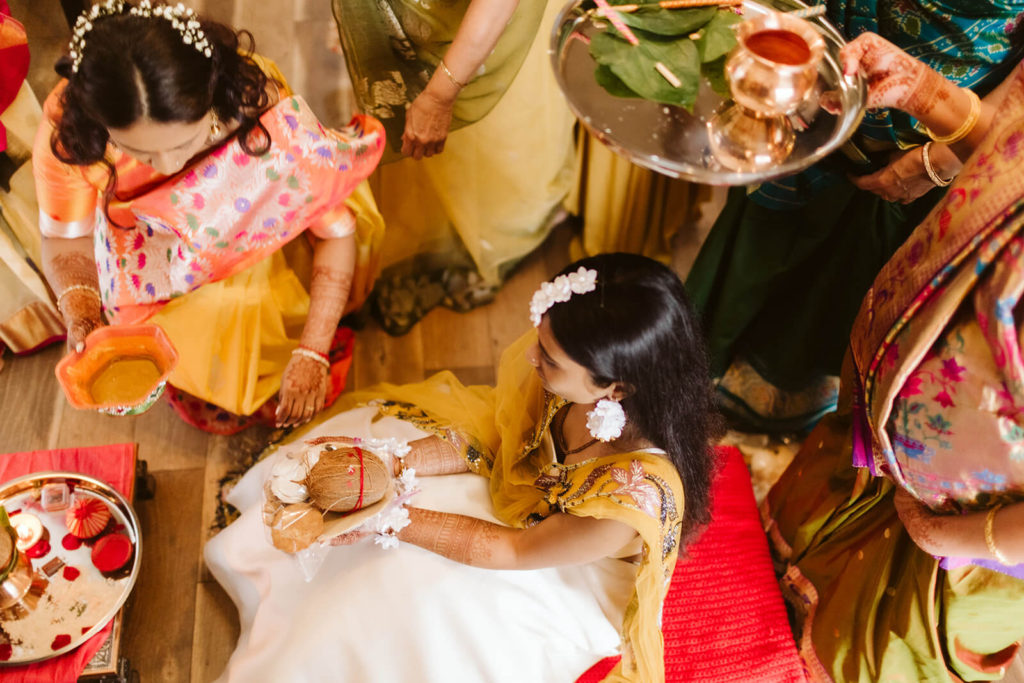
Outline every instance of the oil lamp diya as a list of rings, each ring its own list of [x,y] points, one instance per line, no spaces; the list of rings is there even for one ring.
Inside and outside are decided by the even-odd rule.
[[[78,409],[91,409],[113,415],[135,415],[148,410],[163,393],[167,379],[177,362],[178,354],[163,330],[155,325],[134,325],[130,326],[105,326],[93,331],[86,339],[84,351],[68,354],[57,365],[56,374],[70,404]]]
[[[737,45],[727,58],[725,70],[734,104],[714,116],[708,123],[711,149],[716,159],[725,167],[738,171],[755,171],[779,165],[787,159],[795,145],[795,134],[789,118],[813,92],[818,78],[818,68],[825,50],[824,41],[814,25],[804,19],[777,12],[769,12],[736,25]]]
[[[30,562],[18,548],[17,544],[19,539],[16,531],[9,521],[6,512],[0,506],[0,611],[5,610],[14,605],[26,595],[31,587],[33,575]]]

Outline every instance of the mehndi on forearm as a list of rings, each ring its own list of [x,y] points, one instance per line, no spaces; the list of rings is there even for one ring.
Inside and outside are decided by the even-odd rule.
[[[328,352],[343,311],[347,302],[352,280],[352,274],[334,267],[318,265],[313,267],[310,288],[310,308],[300,341],[302,346],[323,354]]]
[[[413,544],[460,563],[484,568],[509,568],[513,566],[514,553],[510,535],[518,531],[468,516],[414,508],[409,508],[411,523],[398,533],[399,540]]]
[[[469,471],[468,464],[459,449],[450,442],[433,435],[410,442],[411,451],[404,459],[404,467],[409,468],[414,468],[418,475],[425,476],[460,473]]]
[[[77,285],[86,285],[98,288],[98,279],[97,268],[94,258],[90,255],[72,251],[68,251],[52,255],[50,273],[50,283],[57,297],[69,287]]]

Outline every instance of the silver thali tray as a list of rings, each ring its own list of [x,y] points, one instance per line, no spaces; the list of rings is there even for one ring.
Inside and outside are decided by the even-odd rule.
[[[795,173],[819,161],[847,141],[862,119],[867,90],[861,77],[844,77],[839,61],[839,50],[846,44],[841,34],[821,16],[809,20],[820,32],[827,47],[819,69],[818,91],[836,90],[840,109],[837,116],[816,108],[807,128],[797,133],[793,151],[783,164],[771,168],[742,172],[729,169],[718,163],[711,152],[706,122],[729,102],[713,91],[706,80],[702,82],[692,114],[681,108],[640,99],[615,97],[603,89],[594,78],[596,64],[588,50],[589,37],[599,30],[593,19],[594,0],[573,0],[560,13],[553,28],[550,53],[557,81],[577,119],[602,143],[634,163],[672,177],[713,185],[746,185]],[[743,16],[752,17],[772,11],[788,11],[805,8],[800,0],[743,0]]]
[[[98,479],[72,472],[43,472],[23,476],[0,485],[0,503],[9,513],[28,512],[39,518],[49,535],[49,552],[30,560],[33,574],[32,587],[28,595],[14,607],[0,611],[0,643],[6,646],[0,666],[22,665],[49,659],[73,650],[101,630],[117,613],[133,589],[141,566],[142,543],[138,518],[128,501],[111,486]],[[133,553],[128,565],[112,577],[105,577],[91,562],[91,545],[87,542],[76,548],[65,547],[61,541],[68,532],[64,522],[65,510],[45,511],[41,504],[42,488],[48,484],[66,484],[76,497],[95,498],[106,504],[111,513],[110,529],[125,534],[133,543]]]

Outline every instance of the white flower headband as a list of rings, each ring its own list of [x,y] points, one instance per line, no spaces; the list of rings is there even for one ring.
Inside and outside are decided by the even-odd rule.
[[[583,294],[596,290],[597,271],[592,269],[586,269],[582,266],[575,272],[558,276],[553,281],[543,283],[531,299],[530,308],[530,319],[535,327],[540,325],[542,316],[550,307],[556,303],[568,301],[573,294]]]
[[[128,13],[133,16],[144,17],[157,17],[165,19],[178,31],[184,44],[189,45],[208,58],[212,57],[212,48],[194,11],[180,3],[174,6],[164,5],[151,6],[150,0],[141,0],[138,6],[130,8]],[[72,73],[77,73],[81,63],[86,43],[85,37],[93,28],[93,21],[101,17],[123,14],[126,5],[124,0],[109,0],[102,4],[93,5],[89,11],[79,16],[74,26],[72,38],[69,45],[69,55],[72,61]]]

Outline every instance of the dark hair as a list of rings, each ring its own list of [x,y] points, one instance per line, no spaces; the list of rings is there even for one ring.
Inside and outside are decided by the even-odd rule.
[[[710,521],[710,489],[717,462],[711,442],[722,434],[721,417],[716,410],[707,354],[700,327],[679,277],[666,266],[637,254],[613,253],[582,259],[562,270],[563,275],[582,267],[597,270],[597,288],[589,294],[573,294],[568,303],[553,305],[547,312],[552,332],[559,345],[573,360],[589,370],[592,379],[599,387],[621,382],[629,393],[620,401],[630,425],[636,433],[666,451],[680,475],[685,494],[682,542],[693,540],[700,529]]]
[[[270,103],[267,91],[268,79],[252,58],[254,42],[250,32],[237,32],[222,24],[201,20],[201,27],[212,47],[212,57],[207,57],[183,41],[181,33],[164,18],[130,16],[126,5],[124,13],[96,18],[86,37],[86,44],[77,73],[73,73],[69,56],[57,61],[56,72],[69,80],[61,96],[62,115],[51,139],[51,147],[58,160],[75,165],[105,164],[111,172],[105,192],[105,211],[108,207],[116,184],[116,171],[105,155],[109,129],[127,128],[143,119],[159,122],[196,122],[212,109],[222,122],[239,122],[237,133],[243,150],[254,157],[265,153],[270,147],[269,133],[258,119]]]

